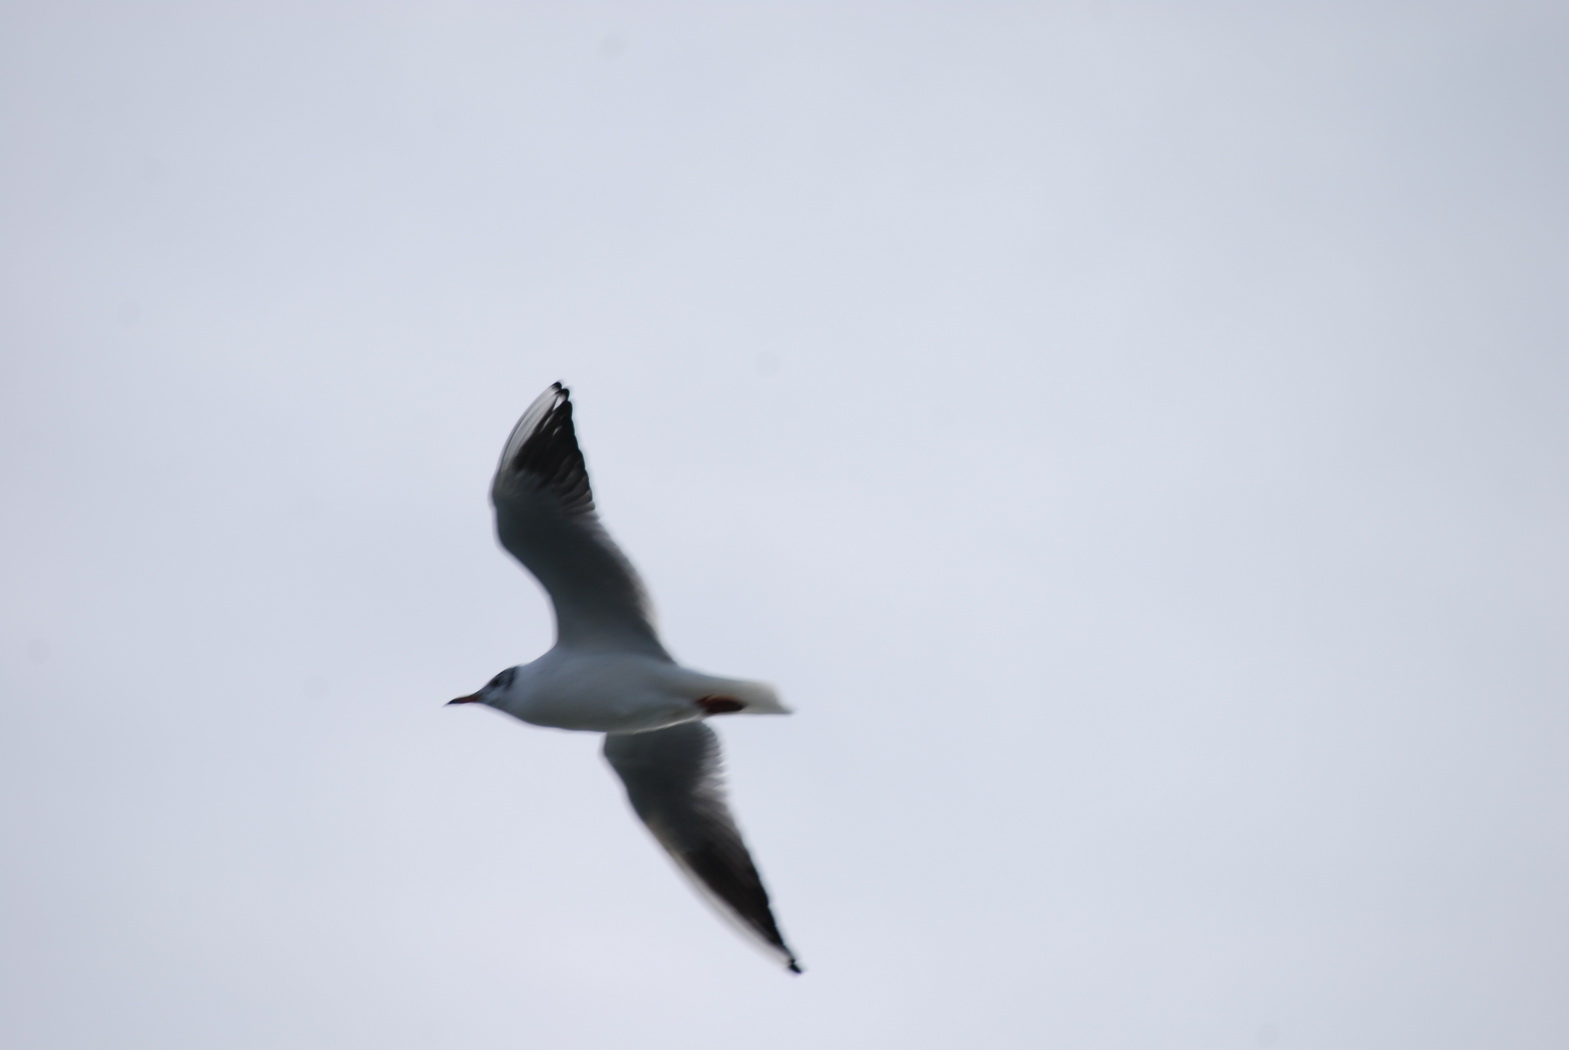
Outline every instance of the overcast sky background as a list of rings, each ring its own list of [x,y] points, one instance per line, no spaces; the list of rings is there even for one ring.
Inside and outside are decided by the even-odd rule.
[[[25,1050],[436,1048],[1561,1048],[1569,1030],[1569,17],[1561,4],[230,4],[50,2],[0,6],[0,1043]],[[568,382],[604,518],[650,582],[673,653],[703,669],[775,681],[797,716],[722,722],[738,813],[808,974],[791,980],[705,910],[632,817],[593,737],[532,729],[493,713],[440,706],[550,644],[548,606],[493,539],[487,481],[514,418],[553,379]]]

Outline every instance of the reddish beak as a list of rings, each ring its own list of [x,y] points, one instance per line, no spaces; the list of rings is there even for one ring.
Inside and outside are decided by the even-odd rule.
[[[476,693],[454,699],[448,702],[446,706],[478,702],[481,700],[480,694]]]

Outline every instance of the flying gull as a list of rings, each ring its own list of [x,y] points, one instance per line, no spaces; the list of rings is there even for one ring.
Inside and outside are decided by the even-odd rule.
[[[504,447],[491,492],[500,543],[542,583],[553,604],[557,629],[556,645],[536,661],[504,670],[478,691],[450,704],[483,703],[535,725],[605,734],[603,754],[623,782],[631,807],[705,898],[726,918],[796,973],[802,972],[773,918],[768,895],[726,803],[719,738],[704,719],[732,713],[789,714],[770,685],[714,676],[682,667],[671,658],[658,638],[648,597],[632,565],[603,528],[596,513],[584,459],[576,441],[568,389],[556,382],[527,408]]]

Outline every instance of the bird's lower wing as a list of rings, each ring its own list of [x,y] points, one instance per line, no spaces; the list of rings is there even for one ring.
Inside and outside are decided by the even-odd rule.
[[[713,730],[699,721],[650,732],[606,735],[604,756],[623,781],[633,809],[701,893],[726,918],[797,973],[801,971],[772,914],[769,897],[726,804],[719,739]]]

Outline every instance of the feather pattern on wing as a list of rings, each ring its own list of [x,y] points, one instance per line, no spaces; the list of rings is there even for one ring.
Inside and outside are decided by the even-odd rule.
[[[668,657],[658,638],[647,594],[633,567],[598,521],[584,458],[576,441],[569,391],[557,382],[536,400],[523,415],[507,441],[491,488],[499,542],[539,580],[550,596],[556,615],[558,644],[579,648],[615,649]]]
[[[726,803],[718,735],[704,723],[693,722],[651,732],[606,735],[603,754],[624,783],[631,806],[677,864],[721,914],[779,958],[795,973],[802,972],[775,922],[767,892]]]

